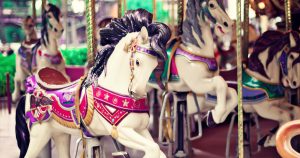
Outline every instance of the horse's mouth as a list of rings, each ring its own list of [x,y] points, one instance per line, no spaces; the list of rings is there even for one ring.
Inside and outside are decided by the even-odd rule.
[[[217,26],[217,27],[223,35],[224,33],[225,35],[225,33],[222,28],[221,26]]]

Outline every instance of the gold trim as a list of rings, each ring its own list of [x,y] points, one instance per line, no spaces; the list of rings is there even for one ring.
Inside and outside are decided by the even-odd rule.
[[[241,86],[249,90],[260,90],[264,92],[264,94],[265,92],[268,97],[268,99],[265,99],[269,101],[276,100],[284,98],[285,97],[279,98],[270,98],[270,97],[266,90],[262,88],[254,88],[248,87],[244,85]]]
[[[76,129],[77,128],[78,128],[76,124],[73,122],[69,122],[62,119],[54,113],[52,113],[52,118],[57,122],[63,126],[70,128]]]
[[[88,108],[87,113],[85,118],[83,118],[83,123],[87,126],[89,126],[93,118],[94,110],[94,99],[92,86],[91,86],[86,90],[87,96]]]

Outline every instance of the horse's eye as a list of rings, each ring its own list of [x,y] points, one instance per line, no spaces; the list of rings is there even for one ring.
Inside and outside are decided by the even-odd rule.
[[[295,57],[291,54],[290,57],[291,60],[294,60]]]
[[[136,65],[139,66],[140,64],[140,62],[137,58],[136,63]]]
[[[50,15],[46,15],[48,16],[46,17],[50,19],[52,17]]]
[[[214,8],[216,6],[212,3],[210,3],[209,6],[210,8]]]

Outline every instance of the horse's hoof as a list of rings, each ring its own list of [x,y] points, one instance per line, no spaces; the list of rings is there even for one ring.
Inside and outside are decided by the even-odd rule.
[[[209,110],[205,116],[207,127],[214,127],[218,124],[214,121],[212,114],[211,110],[210,112]]]
[[[123,152],[116,152],[112,153],[112,158],[130,158],[129,154],[127,152],[121,151]]]
[[[187,155],[184,151],[180,150],[175,153],[175,158],[185,158]]]
[[[257,143],[258,145],[263,146],[264,146],[264,145],[266,141],[269,136],[270,135],[266,135],[260,139]]]
[[[279,125],[278,125],[269,131],[271,132],[269,133],[275,134],[279,128]]]

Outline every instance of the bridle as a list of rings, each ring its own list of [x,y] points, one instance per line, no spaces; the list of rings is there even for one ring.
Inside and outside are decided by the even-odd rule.
[[[140,97],[134,92],[132,90],[134,75],[134,63],[135,65],[134,57],[137,52],[142,53],[156,57],[159,59],[162,58],[152,49],[151,49],[141,46],[137,44],[137,39],[138,38],[134,39],[132,43],[130,44],[129,49],[129,53],[131,53],[130,58],[130,63],[129,61],[130,67],[130,73],[131,71],[130,78],[130,82],[128,88],[128,92],[131,98],[138,99],[142,97]],[[161,72],[160,70],[164,68],[164,64],[159,64],[162,62],[158,62],[157,70],[154,70],[154,74],[157,71]],[[157,60],[160,61],[164,61],[162,60]],[[160,79],[160,76],[159,77]]]
[[[287,61],[288,57],[287,53],[288,51],[286,50],[287,48],[288,47],[284,48],[281,55],[280,55],[279,59],[277,59],[281,68],[282,73],[284,77],[287,77],[288,75],[288,67],[287,63],[288,65]]]

